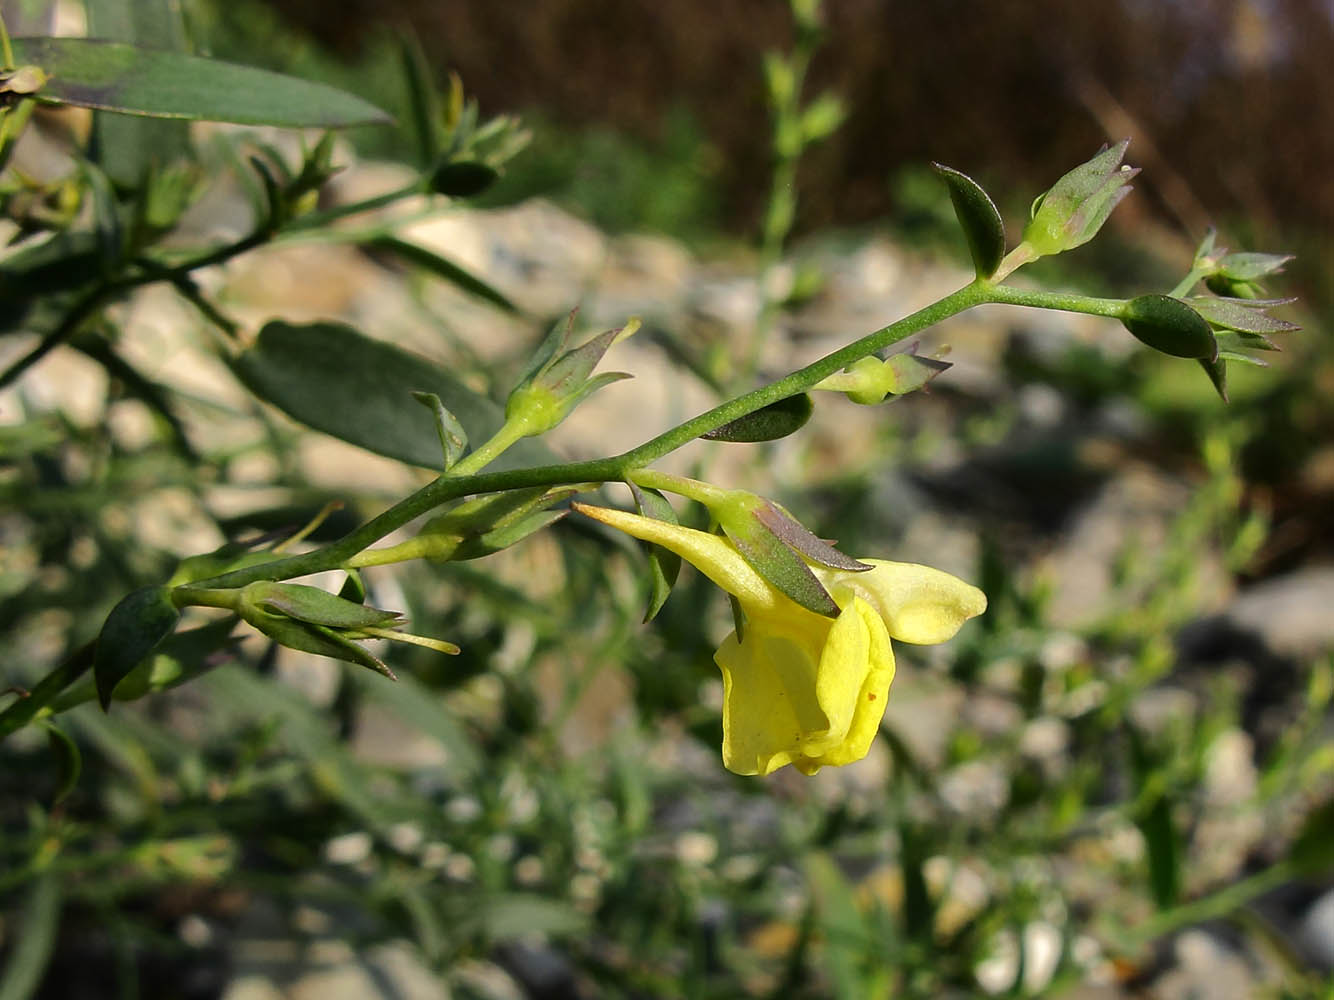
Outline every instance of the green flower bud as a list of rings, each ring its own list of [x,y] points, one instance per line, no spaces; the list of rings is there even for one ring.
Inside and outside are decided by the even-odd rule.
[[[1105,147],[1097,156],[1066,174],[1044,195],[1035,201],[1030,222],[1024,230],[1023,239],[1037,257],[1057,254],[1085,244],[1098,232],[1114,208],[1132,190],[1127,184],[1140,170],[1121,163],[1129,143],[1127,139],[1110,148]]]

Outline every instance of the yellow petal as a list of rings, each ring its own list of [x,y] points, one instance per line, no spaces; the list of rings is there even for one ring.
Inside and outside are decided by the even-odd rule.
[[[814,697],[815,664],[791,641],[762,635],[752,627],[746,630],[744,642],[739,642],[733,632],[714,655],[724,679],[723,738],[722,753],[725,766],[734,773],[766,775],[798,757],[803,725],[822,726],[823,720],[811,717],[811,708],[818,710]]]
[[[819,764],[841,765],[865,758],[878,731],[887,705],[889,689],[895,674],[895,664],[888,632],[877,612],[861,598],[855,598],[849,611],[858,615],[865,624],[868,640],[867,662],[860,686],[853,695],[852,716],[846,732],[840,744],[823,755]],[[826,663],[822,657],[821,672],[826,671]]]
[[[943,571],[921,565],[863,559],[874,568],[868,572],[854,574],[843,571],[815,570],[841,606],[848,595],[854,594],[864,599],[878,612],[891,638],[914,644],[933,644],[949,640],[967,620],[983,612],[988,604],[982,591]]]
[[[618,510],[573,503],[572,507],[581,513],[642,540],[659,545],[675,553],[695,566],[721,588],[738,597],[749,615],[763,614],[797,606],[759,575],[744,559],[732,544],[721,536]]]

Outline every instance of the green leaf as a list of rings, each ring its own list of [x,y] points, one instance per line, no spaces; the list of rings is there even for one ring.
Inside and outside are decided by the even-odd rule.
[[[140,186],[154,166],[161,167],[185,156],[189,149],[188,123],[181,121],[166,121],[99,112],[94,115],[90,145],[94,160],[119,187],[132,188]],[[172,0],[98,0],[86,5],[89,37],[133,44],[148,49],[176,52],[185,51],[185,30],[179,3]]]
[[[803,393],[782,400],[739,418],[703,435],[703,439],[733,442],[759,442],[780,439],[800,429],[810,418],[813,408],[809,395]]]
[[[0,979],[0,1000],[28,1000],[36,995],[45,971],[55,951],[61,911],[61,876],[57,871],[47,870],[36,881],[30,891],[21,917],[16,918],[8,960]]]
[[[336,628],[354,629],[381,626],[400,622],[403,616],[397,612],[383,610],[346,600],[316,587],[298,584],[261,581],[246,586],[246,598],[271,613],[280,614],[305,622]]]
[[[812,562],[830,568],[836,568],[854,572],[870,571],[873,567],[846,555],[815,535],[786,511],[770,501],[765,501],[755,510],[755,517],[780,540]]]
[[[813,852],[806,857],[805,868],[814,906],[815,921],[824,942],[822,956],[831,989],[831,996],[849,999],[871,997],[865,971],[868,945],[873,939],[872,929],[859,910],[853,886],[831,858],[823,852]]]
[[[416,244],[391,236],[380,236],[360,243],[363,247],[390,253],[454,285],[464,292],[489,302],[508,314],[517,314],[521,311],[509,298],[489,284],[472,274],[462,267]]]
[[[1151,892],[1159,909],[1167,909],[1179,901],[1181,885],[1183,845],[1171,817],[1171,800],[1165,795],[1155,799],[1136,823],[1145,839]]]
[[[290,127],[340,127],[362,124],[387,124],[391,117],[362,99],[331,87],[255,68],[172,52],[101,40],[76,38],[25,38],[12,41],[16,63],[38,65],[52,78],[37,96],[46,101],[137,115]]]
[[[487,441],[501,425],[504,417],[499,405],[473,392],[448,372],[424,358],[365,336],[349,326],[327,322],[299,325],[276,321],[267,323],[254,343],[231,362],[236,374],[251,391],[304,424],[377,453],[430,469],[440,468],[440,442],[435,428],[423,416],[414,392],[433,392],[456,417],[471,441]],[[490,465],[494,470],[547,463],[553,459],[550,451],[535,441],[519,441]]]
[[[433,411],[442,452],[443,469],[447,471],[451,467],[464,455],[467,445],[467,435],[455,416],[444,405],[437,394],[426,392],[414,392],[412,397]]]
[[[493,184],[499,175],[497,170],[482,162],[471,160],[461,160],[443,163],[433,174],[431,180],[431,189],[438,193],[457,198],[472,197],[483,192]]]
[[[932,163],[933,168],[947,185],[956,216],[964,231],[978,278],[989,278],[998,269],[1005,252],[1005,234],[1003,221],[994,203],[984,189],[965,174],[938,163]]]
[[[1210,325],[1202,316],[1183,301],[1163,294],[1152,293],[1139,296],[1126,303],[1120,318],[1123,324],[1137,339],[1162,353],[1177,357],[1213,360],[1217,357],[1218,345]]]
[[[53,805],[58,804],[64,800],[77,785],[82,766],[81,754],[78,746],[70,736],[61,729],[47,721],[44,725],[47,732],[50,750],[58,759],[60,776],[56,792],[53,798]]]
[[[832,618],[839,614],[838,606],[801,556],[779,538],[760,520],[755,511],[747,511],[739,517],[725,515],[720,518],[721,527],[743,557],[764,579],[801,606],[821,615]]]
[[[1219,270],[1225,277],[1241,281],[1251,281],[1281,272],[1286,264],[1295,258],[1290,254],[1277,254],[1254,252],[1227,253],[1219,263]]]
[[[1334,799],[1319,806],[1307,816],[1300,831],[1291,846],[1289,856],[1292,863],[1301,874],[1313,877],[1327,877],[1334,869]]]
[[[642,543],[647,555],[650,583],[650,594],[643,622],[650,622],[661,609],[677,579],[682,561],[678,555],[652,543]],[[629,483],[639,514],[672,524],[680,524],[674,509],[660,492],[638,486],[633,483]]]
[[[1264,311],[1271,307],[1292,303],[1295,299],[1251,299],[1210,296],[1194,296],[1184,299],[1188,305],[1203,316],[1211,325],[1224,329],[1257,334],[1292,332],[1301,328],[1297,325],[1269,315]]]
[[[429,63],[416,32],[405,32],[401,40],[400,54],[405,86],[409,99],[412,129],[418,150],[418,165],[423,167],[435,162],[440,154],[440,135],[443,124],[443,110]]]
[[[113,609],[103,625],[96,642],[93,666],[99,701],[104,710],[109,706],[116,684],[126,676],[173,631],[181,614],[172,601],[169,587],[156,586],[137,590],[122,599]]]
[[[1219,357],[1213,359],[1199,358],[1198,362],[1209,377],[1223,403],[1229,402],[1226,374],[1226,362],[1220,353]]]

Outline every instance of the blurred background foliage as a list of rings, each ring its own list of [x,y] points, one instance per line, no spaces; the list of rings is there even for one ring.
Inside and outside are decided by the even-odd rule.
[[[1334,958],[1334,745],[1326,573],[1334,547],[1334,350],[1334,172],[1334,8],[1320,0],[980,4],[837,0],[810,69],[810,90],[839,93],[848,119],[799,164],[797,254],[879,233],[944,267],[966,254],[929,159],[966,169],[997,195],[1007,221],[1023,219],[1028,199],[1110,136],[1133,135],[1138,191],[1088,249],[1032,268],[1044,281],[1102,294],[1171,286],[1210,221],[1231,247],[1297,252],[1280,292],[1301,295],[1304,326],[1273,370],[1239,372],[1225,408],[1197,369],[1144,352],[1111,352],[1020,318],[1003,327],[998,380],[937,384],[886,411],[836,409],[836,425],[862,426],[854,448],[826,429],[791,453],[759,447],[726,467],[853,551],[946,561],[989,593],[991,610],[943,651],[903,649],[888,725],[868,765],[806,779],[742,780],[722,772],[714,640],[727,609],[708,582],[687,574],[652,627],[644,627],[634,552],[570,522],[488,562],[405,568],[372,578],[372,598],[464,647],[458,658],[394,649],[397,686],[328,660],[293,664],[253,638],[216,657],[218,667],[190,686],[103,714],[86,705],[0,744],[0,997],[628,997],[1266,996],[1328,1000]],[[744,272],[770,195],[771,137],[760,59],[794,44],[788,6],[767,0],[626,4],[588,0],[273,2],[194,2],[185,11],[198,50],[333,83],[407,118],[398,33],[415,34],[442,81],[456,70],[487,113],[521,111],[534,141],[474,205],[499,208],[544,195],[610,233],[659,232]],[[218,538],[298,525],[330,498],[349,501],[312,538],[333,539],[394,492],[374,469],[357,493],[311,481],[293,425],[254,407],[261,436],[195,451],[201,425],[233,417],[176,385],[145,421],[136,405],[157,390],[115,371],[106,409],[81,420],[25,396],[28,419],[3,425],[3,645],[26,683],[90,636],[123,592],[168,577],[201,510]],[[446,318],[438,351],[494,393],[521,358],[452,344]],[[363,158],[410,159],[403,131],[360,129],[351,138]],[[695,330],[649,330],[676,363],[709,374]],[[1107,570],[1092,607],[1069,608],[1087,566]],[[783,303],[800,332],[803,297]],[[220,506],[223,487],[248,499]]]

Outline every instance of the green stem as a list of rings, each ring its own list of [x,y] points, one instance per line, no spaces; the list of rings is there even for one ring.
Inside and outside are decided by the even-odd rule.
[[[323,548],[297,556],[237,570],[198,584],[219,588],[238,587],[259,580],[279,580],[308,575],[344,565],[381,538],[441,504],[464,496],[523,488],[624,480],[633,470],[640,469],[714,429],[778,401],[801,392],[849,364],[973,306],[989,301],[993,288],[976,281],[934,303],[856,341],[779,380],[725,402],[620,455],[602,459],[465,476],[444,475],[339,540]]]
[[[210,588],[189,584],[175,587],[171,592],[173,601],[177,607],[194,606],[213,607],[236,611],[239,603],[239,593],[236,589]]]
[[[523,437],[527,436],[525,427],[521,421],[508,421],[488,440],[451,467],[445,475],[449,478],[460,478],[474,475]]]
[[[1211,272],[1207,269],[1193,268],[1171,291],[1166,294],[1172,297],[1181,297],[1187,294],[1195,285],[1199,281]]]
[[[26,725],[41,715],[48,704],[92,667],[95,643],[89,642],[78,650],[26,694],[0,712],[0,739]]]
[[[0,388],[7,386],[44,357],[52,350],[73,336],[99,308],[118,295],[135,285],[131,282],[121,281],[97,286],[82,297],[70,310],[58,326],[44,337],[30,352],[17,360],[0,375]]]
[[[320,228],[334,221],[389,205],[406,197],[426,193],[426,180],[420,176],[401,188],[357,202],[303,215],[284,226],[284,233],[298,232]]]
[[[2,17],[0,17],[0,55],[3,59],[3,67],[0,68],[6,71],[14,70],[14,58],[9,33]]]
[[[1157,914],[1134,928],[1116,935],[1120,944],[1132,947],[1139,944],[1150,942],[1184,927],[1226,917],[1260,895],[1292,879],[1297,873],[1293,865],[1287,862],[1280,862],[1272,866],[1199,899],[1169,909]]]
[[[707,506],[711,503],[724,502],[733,491],[724,489],[702,481],[679,476],[653,469],[644,468],[631,471],[627,478],[637,485],[653,489],[671,492]]]
[[[987,302],[1082,313],[1120,319],[1124,312],[1126,301],[1121,299],[1098,298],[1076,294],[1021,289],[997,284],[990,284]]]

